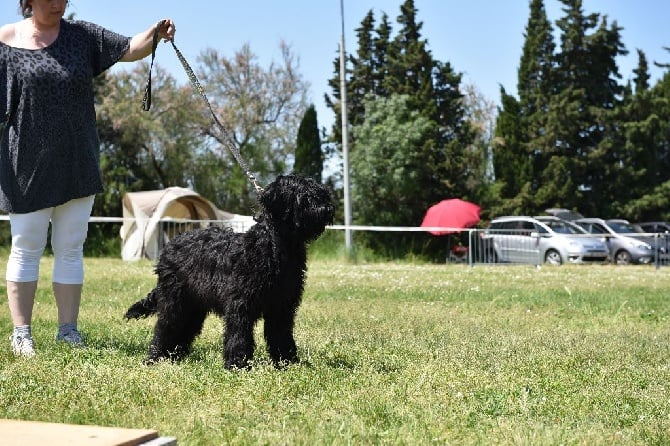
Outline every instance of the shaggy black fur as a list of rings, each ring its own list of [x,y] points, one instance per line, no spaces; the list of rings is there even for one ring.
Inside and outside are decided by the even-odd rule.
[[[289,362],[298,362],[297,351],[293,335],[294,321],[302,296],[306,267],[307,244],[319,237],[333,218],[333,204],[328,189],[311,179],[294,175],[278,176],[259,196],[260,214],[256,217],[257,222],[247,233],[239,234],[226,229],[212,228],[196,230],[182,234],[166,245],[155,268],[158,279],[155,288],[143,299],[132,305],[124,316],[128,319],[158,315],[147,357],[149,363],[165,358],[180,359],[188,354],[193,340],[201,331],[206,316],[212,312],[224,319],[223,345],[226,368],[248,368],[255,347],[252,328],[260,318],[264,318],[264,335],[270,357],[276,366]]]

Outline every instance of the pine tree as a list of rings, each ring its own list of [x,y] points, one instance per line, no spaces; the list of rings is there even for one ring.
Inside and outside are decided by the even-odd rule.
[[[412,175],[412,181],[397,183],[408,189],[404,193],[412,198],[405,201],[412,208],[402,212],[397,211],[398,203],[392,200],[389,209],[381,209],[386,201],[380,202],[379,215],[389,215],[398,224],[417,224],[416,218],[408,216],[422,215],[429,206],[446,197],[469,197],[482,182],[482,159],[486,159],[485,147],[473,144],[475,133],[467,119],[461,87],[461,74],[456,72],[449,63],[435,60],[427,47],[427,41],[421,36],[422,22],[417,19],[418,13],[413,0],[405,0],[401,6],[398,18],[399,28],[395,36],[391,36],[392,28],[385,13],[372,35],[370,31],[374,23],[371,13],[367,14],[357,31],[359,48],[352,60],[353,69],[348,73],[347,98],[354,97],[348,114],[353,142],[352,159],[358,150],[368,149],[359,146],[360,128],[368,126],[369,110],[360,110],[360,99],[367,107],[373,104],[382,105],[376,113],[397,113],[401,116],[422,118],[429,124],[413,144],[394,144],[384,148],[380,146],[379,151],[398,151],[394,158],[407,163],[404,169]],[[329,81],[334,93],[327,104],[337,112],[339,105],[339,86],[334,77]],[[371,180],[363,177],[370,169],[363,171],[352,170],[352,189]],[[392,125],[393,120],[382,120],[374,126],[382,136],[380,125]],[[406,109],[406,114],[395,107],[399,104]],[[357,203],[353,201],[354,219]],[[361,196],[353,191],[352,196]],[[389,145],[389,141],[379,143]],[[340,132],[335,128],[333,134]]]
[[[518,194],[531,195],[539,186],[536,174],[542,171],[545,165],[537,148],[546,133],[548,108],[550,99],[554,91],[555,51],[552,26],[547,18],[543,0],[532,0],[517,80],[518,101],[501,87],[501,108],[497,119],[494,162],[496,177],[499,187],[500,198],[511,203],[501,207],[509,212],[532,213],[538,206],[530,203],[531,209],[515,209],[513,203],[519,204],[519,200],[512,201]],[[528,204],[527,196],[522,202]]]
[[[365,107],[364,102],[367,94],[374,94],[375,88],[375,77],[376,67],[374,42],[372,35],[374,28],[375,21],[373,12],[370,10],[361,23],[360,27],[356,29],[358,40],[358,49],[355,56],[351,59],[352,69],[352,75],[347,89],[348,93],[347,97],[348,101],[350,116],[349,120],[351,125],[357,125],[363,122],[365,115]]]
[[[525,129],[522,123],[520,102],[513,96],[506,93],[505,88],[501,87],[501,105],[499,109],[495,131],[494,154],[493,161],[495,177],[500,197],[503,201],[515,198],[521,192],[524,185],[530,182],[532,171],[529,157],[526,152],[524,143]],[[504,211],[500,213],[509,213]]]
[[[601,186],[603,182],[602,172],[608,156],[596,150],[599,143],[603,140],[608,112],[614,109],[624,91],[617,81],[620,77],[616,63],[616,57],[627,53],[621,42],[620,29],[615,21],[610,27],[606,18],[600,19],[598,14],[584,14],[581,0],[560,0],[564,5],[565,16],[556,22],[561,32],[561,48],[556,56],[557,66],[553,79],[557,90],[548,104],[546,132],[533,146],[540,156],[542,172],[537,171],[536,175],[541,181],[537,193],[538,208],[557,206],[578,209],[587,214],[602,215],[599,208],[605,199]]]
[[[649,82],[650,78],[649,67],[647,59],[645,54],[642,50],[638,49],[637,51],[638,55],[638,64],[637,68],[632,71],[635,75],[634,81],[635,87],[635,92],[638,93],[649,90]]]
[[[628,184],[623,184],[618,190],[615,202],[616,210],[631,219],[642,220],[670,219],[670,201],[668,193],[670,189],[670,71],[666,72],[654,87],[645,90],[640,80],[648,77],[646,58],[638,51],[639,58],[638,67],[635,71],[636,76],[635,85],[642,85],[632,98],[621,111],[621,120],[616,133],[612,133],[613,138],[623,134],[626,152],[630,156],[624,160],[624,165],[632,165],[637,175],[632,177]]]
[[[553,92],[554,88],[552,76],[555,70],[555,45],[553,35],[553,28],[547,17],[543,0],[532,0],[530,6],[530,14],[525,33],[525,37],[519,69],[517,87],[522,115],[531,121],[546,112],[549,98]],[[541,124],[535,127],[531,125],[529,136],[534,138],[541,132]]]
[[[297,137],[294,167],[294,172],[301,175],[311,177],[320,183],[322,181],[323,161],[323,154],[321,148],[321,141],[319,133],[316,110],[313,104],[307,109],[300,124]]]

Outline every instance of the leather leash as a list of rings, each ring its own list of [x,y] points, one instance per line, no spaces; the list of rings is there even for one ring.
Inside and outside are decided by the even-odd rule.
[[[263,193],[263,189],[257,182],[257,180],[250,170],[247,164],[241,156],[239,149],[235,145],[230,134],[217,117],[207,97],[203,88],[193,70],[177,47],[173,38],[170,42],[191,83],[192,87],[198,92],[205,102],[209,110],[214,123],[219,127],[224,137],[224,144],[228,149],[253,185],[257,194]],[[151,75],[155,58],[155,54],[159,39],[159,31],[161,27],[165,22],[163,20],[157,23],[153,36],[152,49],[152,55],[148,80],[145,89],[144,97],[142,101],[142,107],[144,111],[149,111],[151,106]]]

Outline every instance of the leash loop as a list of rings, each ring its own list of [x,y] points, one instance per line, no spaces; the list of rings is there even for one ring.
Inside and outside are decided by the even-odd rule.
[[[231,133],[225,128],[216,115],[210,102],[207,97],[203,88],[193,70],[175,44],[173,40],[169,40],[189,79],[192,86],[205,102],[208,108],[214,123],[218,126],[224,137],[224,144],[233,156],[248,178],[253,185],[257,194],[263,193],[263,189],[258,183],[256,178],[252,173],[240,153],[239,148],[234,145]],[[154,62],[156,49],[158,42],[158,32],[165,21],[161,20],[156,26],[153,37],[152,52],[152,56],[149,75],[142,104],[143,111],[148,111],[151,106],[151,74]]]
[[[148,79],[145,89],[144,96],[142,102],[142,109],[145,111],[149,111],[151,107],[151,92],[152,86],[151,84],[152,76],[151,76],[155,58],[155,55],[158,43],[159,37],[159,31],[162,26],[165,22],[165,20],[162,20],[157,23],[153,35],[151,60]]]

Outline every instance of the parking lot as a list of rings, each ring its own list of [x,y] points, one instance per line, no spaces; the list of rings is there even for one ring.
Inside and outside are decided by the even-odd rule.
[[[622,255],[622,251],[629,247],[616,247],[617,251],[612,253],[613,237],[608,235],[594,234],[574,234],[567,236],[540,232],[534,228],[527,227],[519,229],[500,228],[492,229],[473,229],[468,231],[467,237],[468,241],[467,246],[458,248],[460,259],[473,266],[477,264],[528,264],[532,265],[593,264],[614,263],[622,265],[631,264],[645,264],[657,268],[670,265],[670,234],[645,234],[649,239],[644,242],[630,241],[630,250],[636,249],[645,242],[650,254],[632,261],[632,256]],[[449,258],[452,262],[459,257],[454,256],[457,247],[452,247]],[[608,248],[605,256],[601,252],[602,244]],[[560,243],[553,243],[559,239],[570,238]],[[566,249],[558,248],[564,244]]]

